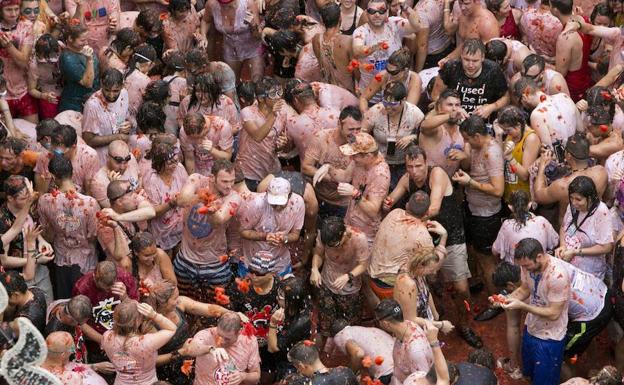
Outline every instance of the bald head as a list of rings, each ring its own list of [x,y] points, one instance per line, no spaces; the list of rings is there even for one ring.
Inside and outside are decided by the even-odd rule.
[[[129,153],[129,148],[126,142],[119,140],[115,140],[110,143],[108,147],[108,154],[112,156],[119,156],[124,157],[128,155]]]
[[[118,172],[123,174],[126,170],[128,166],[128,162],[131,160],[130,150],[127,144],[120,140],[115,140],[109,144],[108,149],[107,167],[111,170]]]
[[[53,357],[61,355],[65,353],[69,353],[73,349],[74,343],[72,336],[67,332],[61,331],[50,333],[46,339],[46,344],[48,348],[48,354]],[[66,358],[69,359],[69,354]]]

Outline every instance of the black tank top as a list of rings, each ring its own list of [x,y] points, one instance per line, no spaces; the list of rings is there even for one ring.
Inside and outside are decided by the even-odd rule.
[[[354,32],[357,26],[356,24],[357,20],[357,13],[358,9],[357,8],[357,3],[356,6],[354,14],[353,22],[350,28],[346,30],[344,30],[340,29],[340,32],[344,35],[352,35]]]
[[[166,344],[158,350],[158,354],[165,354],[170,353],[182,347],[185,342],[190,336],[190,328],[188,323],[183,312],[182,312],[176,307],[175,311],[177,313],[179,320],[176,331],[172,337],[167,344]]]
[[[465,243],[465,238],[463,224],[463,214],[457,194],[457,189],[453,189],[453,193],[449,196],[444,196],[442,200],[440,209],[438,215],[434,219],[440,223],[448,232],[447,246],[455,245]],[[426,183],[421,187],[416,186],[415,182],[410,178],[409,181],[408,192],[410,196],[417,191],[423,191],[430,195],[431,194],[430,181],[431,172],[433,168],[429,166]]]

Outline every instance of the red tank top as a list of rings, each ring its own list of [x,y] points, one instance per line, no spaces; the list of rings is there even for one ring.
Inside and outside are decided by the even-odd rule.
[[[515,21],[512,10],[510,10],[505,20],[505,22],[500,28],[500,36],[506,38],[514,39],[516,40],[520,40],[520,32],[518,27]]]
[[[582,50],[583,54],[581,67],[577,70],[573,71],[569,71],[565,77],[568,87],[570,91],[570,95],[574,102],[582,99],[587,89],[592,86],[591,72],[588,64],[589,60],[592,42],[592,36],[578,32],[583,42],[583,48]]]

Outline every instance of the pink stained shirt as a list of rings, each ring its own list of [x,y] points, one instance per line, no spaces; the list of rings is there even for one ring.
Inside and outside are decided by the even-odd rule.
[[[316,244],[322,246],[323,260],[322,270],[321,272],[322,284],[332,292],[339,295],[351,295],[356,293],[360,290],[362,283],[361,277],[355,277],[340,290],[333,282],[340,276],[346,274],[353,270],[357,265],[362,264],[367,265],[370,257],[370,252],[367,239],[364,234],[347,226],[346,239],[337,247],[327,247],[323,245],[319,235],[316,240]]]
[[[374,365],[370,368],[371,374],[375,379],[393,373],[394,363],[392,357],[393,348],[395,342],[393,337],[384,331],[380,329],[372,327],[352,326],[347,326],[333,337],[333,346],[343,354],[347,354],[346,345],[348,341],[353,341],[364,350],[366,356],[373,358],[379,356],[384,358],[382,365]]]
[[[261,194],[254,194],[253,198],[246,202],[241,208],[239,212],[240,230],[254,230],[259,232],[268,233],[284,232],[289,233],[295,231],[299,232],[303,226],[305,214],[305,205],[302,197],[292,192],[285,208],[278,210],[274,209],[267,201],[267,193]],[[242,238],[243,256],[248,260],[253,256],[259,252],[267,252],[271,254],[273,258],[277,260],[274,272],[281,272],[291,264],[291,257],[288,245],[273,246],[269,242],[249,240]]]
[[[19,99],[25,95],[28,91],[27,80],[27,69],[19,66],[15,60],[11,57],[6,48],[0,48],[0,58],[4,65],[3,75],[6,81],[6,86],[7,94],[6,99],[9,100]],[[16,29],[5,33],[9,35],[15,47],[19,50],[28,45],[33,46],[34,42],[33,30],[33,26],[31,22],[26,20],[20,20],[17,24]]]
[[[58,63],[41,63],[33,56],[30,61],[29,64],[28,76],[35,80],[38,90],[42,92],[52,92],[59,97],[60,97],[62,90],[62,86],[60,70]]]
[[[70,372],[76,375],[80,378],[83,385],[107,385],[106,380],[93,370],[89,365],[74,362],[70,362],[65,365],[66,372]],[[62,382],[67,385],[67,382]]]
[[[135,125],[136,121],[136,117],[139,108],[143,101],[143,96],[148,85],[152,81],[148,76],[137,69],[135,69],[124,79],[124,89],[127,90],[128,102],[128,120]]]
[[[94,197],[102,207],[110,207],[110,202],[107,196],[107,188],[110,183],[109,175],[109,171],[107,167],[101,167],[98,171],[92,178],[90,186],[90,195]],[[129,161],[125,172],[121,176],[121,180],[129,181],[134,186],[140,186],[138,163],[132,155],[130,162]]]
[[[86,187],[100,168],[100,164],[97,153],[94,149],[78,141],[76,148],[76,152],[71,161],[73,169],[72,181],[79,192],[85,192]],[[49,161],[52,156],[50,153],[41,155],[37,158],[37,162],[34,171],[45,180],[49,182],[53,179],[52,175],[48,170]]]
[[[218,102],[215,106],[202,106],[198,100],[190,108],[191,95],[187,95],[181,102],[178,112],[178,124],[182,127],[184,118],[189,112],[198,112],[204,115],[207,115],[220,117],[225,120],[230,124],[233,133],[237,133],[242,127],[240,116],[234,103],[227,95],[221,95]]]
[[[157,349],[159,348],[149,334],[138,336],[122,336],[115,334],[113,330],[108,330],[103,335],[101,345],[102,350],[104,350],[110,361],[115,366],[116,376],[114,385],[150,385],[157,381],[156,368]]]
[[[472,179],[480,183],[489,183],[491,177],[503,177],[504,173],[504,166],[502,150],[500,145],[492,137],[488,146],[481,149],[471,149],[471,164],[469,173]],[[470,211],[474,216],[486,217],[491,216],[499,212],[501,208],[501,202],[500,198],[485,193],[474,188],[466,187],[466,199],[468,203]]]
[[[173,38],[174,44],[173,49],[185,53],[191,50],[195,45],[194,32],[199,31],[200,23],[200,18],[194,7],[191,7],[189,11],[179,20],[169,16],[164,20],[163,25],[164,30]]]
[[[434,54],[440,52],[451,44],[450,38],[444,29],[443,24],[444,15],[443,11],[444,7],[444,1],[440,0],[426,0],[424,1],[420,1],[413,7],[417,12],[424,27],[428,27],[430,32],[429,33],[427,50],[427,54]]]
[[[188,174],[182,164],[178,163],[176,168],[172,176],[171,184],[167,185],[155,170],[148,171],[142,178],[145,194],[154,206],[170,202],[181,190],[188,178]],[[148,228],[154,237],[158,246],[165,250],[171,249],[181,241],[182,233],[182,208],[176,207],[167,211],[160,216],[152,219],[148,222]]]
[[[397,275],[399,271],[408,261],[408,251],[415,247],[433,247],[432,239],[424,223],[408,214],[402,209],[393,209],[384,219],[378,229],[374,244],[372,248],[370,264],[368,270],[369,277],[376,278],[393,277]]]
[[[179,131],[178,120],[177,120],[180,103],[188,93],[188,86],[186,78],[178,76],[170,76],[163,77],[163,80],[169,83],[170,100],[169,104],[164,107],[164,111],[166,116],[165,127],[165,132],[176,133]],[[177,103],[177,105],[172,105],[172,103]]]
[[[228,222],[228,226],[226,230],[227,244],[228,254],[230,255],[233,262],[238,262],[243,252],[242,243],[242,239],[240,233],[240,215],[236,215]],[[255,195],[261,195],[261,193],[249,192],[239,193],[241,200],[241,207],[245,206],[251,200],[253,200]]]
[[[412,372],[421,371],[427,372],[431,367],[433,363],[433,352],[422,328],[412,321],[404,320],[407,325],[407,329],[404,334],[403,341],[395,340],[392,357],[394,361],[394,372],[392,380],[392,384],[401,384]]]
[[[564,262],[554,257],[550,256],[548,265],[542,273],[538,275],[528,272],[525,268],[521,269],[521,279],[522,283],[527,285],[531,294],[528,299],[530,305],[534,306],[543,307],[549,306],[552,303],[565,302],[560,317],[553,321],[546,318],[538,316],[529,312],[526,317],[525,324],[529,333],[535,337],[546,340],[550,339],[560,341],[564,338],[567,329],[568,317],[568,303],[570,296],[570,278],[566,269],[562,264]]]
[[[227,254],[227,249],[226,230],[228,222],[216,225],[210,223],[208,215],[201,214],[197,212],[199,208],[203,206],[202,202],[183,209],[183,223],[182,240],[180,252],[186,260],[199,265],[216,264],[222,264],[220,257]],[[212,176],[208,177],[195,173],[189,177],[189,183],[194,183],[197,189],[207,188],[215,192],[214,179]],[[227,196],[220,198],[222,201],[222,207],[232,209],[234,215],[241,204],[241,198],[233,189]]]
[[[353,173],[351,184],[357,189],[363,190],[362,197],[366,199],[384,197],[388,194],[388,190],[390,182],[390,172],[388,164],[385,162],[382,155],[378,153],[378,157],[375,164],[365,169],[362,167],[355,167]],[[351,199],[349,203],[345,219],[345,224],[355,227],[364,233],[368,237],[369,245],[373,243],[382,218],[381,208],[373,218],[366,214],[358,205],[358,201]]]
[[[121,8],[120,10],[120,0],[86,0],[82,2],[82,7],[84,19],[84,23],[88,30],[88,45],[92,47],[97,54],[100,49],[108,44],[109,36],[108,27],[110,17],[116,18],[119,24]],[[73,17],[76,11],[77,5],[75,0],[64,0],[65,10]]]
[[[237,341],[231,346],[225,348],[230,360],[225,364],[219,365],[212,354],[201,355],[196,358],[195,369],[196,367],[194,385],[229,385],[229,365],[232,369],[239,372],[251,372],[260,370],[260,358],[258,344],[257,340],[255,336],[250,337],[239,334]],[[211,328],[199,331],[193,338],[193,342],[197,342],[202,346],[217,346],[220,339],[218,335],[217,327]]]
[[[231,149],[233,145],[233,135],[231,125],[225,120],[217,116],[205,115],[207,132],[201,139],[194,139],[189,137],[186,132],[183,126],[181,129],[179,135],[180,144],[181,148],[184,153],[192,153],[194,157],[195,171],[205,176],[211,175],[211,169],[215,159],[211,154],[203,149],[202,145],[203,139],[208,139],[212,141],[214,147],[220,150],[226,151]]]
[[[291,113],[286,120],[286,130],[289,140],[294,143],[301,160],[305,157],[306,150],[310,144],[315,133],[322,129],[338,127],[338,118],[340,114],[339,110],[321,107],[313,108],[308,112],[304,112],[300,114]]]
[[[277,138],[283,129],[284,114],[278,113],[275,119],[275,123],[265,138],[259,142],[253,139],[249,133],[244,129],[240,132],[239,151],[235,163],[238,168],[243,174],[245,178],[253,180],[260,181],[270,174],[275,174],[281,170],[281,166],[277,155],[276,148]],[[241,112],[241,117],[243,122],[253,122],[258,129],[265,124],[266,118],[259,109],[256,101],[253,105],[244,108]]]
[[[526,39],[529,46],[533,49],[540,55],[555,59],[555,49],[557,37],[562,31],[563,27],[560,21],[547,10],[531,8],[525,11],[522,16],[520,22],[520,27],[522,34]]]
[[[317,82],[321,80],[321,76],[320,67],[319,63],[315,55],[313,49],[311,42],[304,46],[298,58],[297,63],[295,67],[295,77],[303,80],[309,82]]]
[[[572,214],[569,204],[564,215],[562,227],[565,231],[565,244],[567,249],[586,248],[599,244],[602,245],[614,242],[611,218],[608,208],[605,203],[600,202],[597,209],[590,217],[586,218],[586,214],[579,214],[576,222],[579,227],[572,223]],[[595,275],[600,278],[604,278],[607,268],[605,255],[597,255],[593,256],[575,256],[571,259],[570,263],[582,270]]]
[[[568,263],[565,262],[561,264],[567,271],[570,278],[571,286],[569,306],[568,310],[569,320],[577,322],[587,322],[596,318],[604,308],[605,304],[605,298],[607,294],[607,286],[602,280],[593,275],[579,269]]]
[[[83,134],[87,132],[97,135],[110,135],[117,134],[119,125],[128,119],[129,99],[128,93],[126,89],[122,89],[118,99],[114,102],[110,103],[105,100],[101,90],[94,93],[85,103],[83,111],[82,128]],[[105,165],[108,152],[108,146],[101,146],[96,149],[101,167]]]
[[[97,261],[95,238],[97,234],[97,225],[96,212],[101,208],[95,199],[89,196],[78,193],[74,196],[56,191],[52,193],[46,193],[39,199],[38,210],[40,224],[45,228],[50,228],[55,235],[53,245],[55,252],[54,265],[59,266],[79,265],[83,274],[95,268]]]
[[[500,259],[515,265],[514,258],[515,249],[518,242],[525,238],[535,238],[540,242],[544,250],[552,250],[559,245],[559,236],[552,226],[544,217],[532,215],[527,221],[525,225],[521,225],[514,219],[506,219],[503,223],[496,239],[492,247],[492,251],[500,255]]]
[[[340,134],[338,128],[326,129],[318,131],[314,136],[306,152],[306,156],[314,160],[319,167],[324,164],[329,164],[334,168],[343,170],[347,169],[351,161],[350,157],[343,154],[340,150],[339,146],[336,142],[336,136]],[[335,205],[348,206],[350,199],[347,197],[340,196],[337,192],[338,183],[328,180],[330,178],[326,178],[315,186],[315,190],[321,200]]]
[[[102,73],[109,69],[116,69],[125,74],[127,67],[127,63],[123,62],[117,54],[108,46],[103,46],[98,53],[98,57],[100,68],[100,73]]]
[[[341,112],[345,107],[350,106],[359,107],[359,101],[357,97],[347,90],[339,86],[331,84],[319,82],[315,82],[311,85],[314,87],[318,87],[317,98],[319,105],[322,107],[330,108]]]

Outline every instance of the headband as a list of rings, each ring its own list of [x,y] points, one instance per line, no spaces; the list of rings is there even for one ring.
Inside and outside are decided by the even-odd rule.
[[[150,62],[154,61],[140,54],[135,52],[134,55],[149,62]]]

